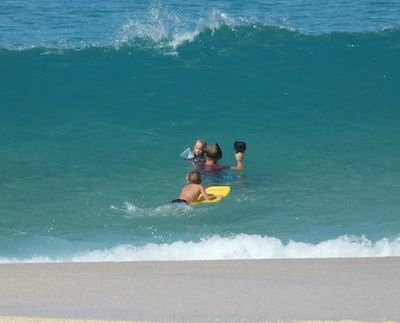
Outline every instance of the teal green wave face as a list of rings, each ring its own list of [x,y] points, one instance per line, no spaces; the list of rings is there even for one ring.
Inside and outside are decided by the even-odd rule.
[[[185,253],[191,253],[189,240],[212,249],[213,236],[219,245],[226,243],[225,237],[238,238],[237,248],[244,241],[257,242],[259,236],[265,249],[279,240],[285,245],[291,240],[314,244],[333,239],[338,249],[345,236],[365,237],[362,246],[389,238],[395,250],[400,227],[398,191],[400,154],[398,148],[400,57],[398,30],[366,33],[331,33],[327,35],[312,35],[270,27],[241,26],[237,28],[206,29],[190,40],[172,49],[150,40],[127,44],[119,48],[101,47],[61,50],[42,48],[0,51],[0,223],[0,257],[8,259],[30,259],[34,256],[67,259],[94,250],[113,250],[113,257],[119,257],[117,246],[124,245],[123,250],[144,247],[144,252],[153,253],[153,246],[183,241]],[[210,145],[218,142],[223,151],[222,165],[235,165],[233,142],[238,140],[247,142],[244,173],[231,170],[203,178],[204,185],[219,184],[230,185],[233,191],[222,203],[201,207],[170,208],[169,202],[180,194],[187,173],[193,169],[193,164],[178,157],[186,147],[192,147],[197,138],[204,138]],[[102,259],[107,252],[97,254]]]
[[[121,0],[110,2],[106,0],[97,0],[86,3],[76,0],[60,0],[56,2],[49,0],[34,2],[27,0],[20,0],[16,3],[10,2],[1,2],[2,23],[0,37],[0,48],[17,49],[28,49],[34,47],[56,48],[63,49],[71,48],[80,49],[90,47],[119,47],[124,44],[140,39],[158,42],[168,39],[174,43],[178,43],[207,29],[216,30],[224,26],[233,29],[245,26],[266,26],[299,31],[308,34],[327,34],[335,32],[357,33],[370,32],[377,32],[387,29],[399,29],[400,5],[395,1],[372,1],[356,0],[344,2],[334,2],[322,4],[316,0],[307,1],[307,5],[301,0],[279,1],[265,0],[241,1],[213,0],[184,2],[175,0],[166,0],[162,1],[144,0],[135,1]]]

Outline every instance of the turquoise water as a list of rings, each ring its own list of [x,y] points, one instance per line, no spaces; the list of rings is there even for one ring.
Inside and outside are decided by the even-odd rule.
[[[94,261],[325,257],[362,256],[400,256],[400,150],[399,111],[400,61],[400,6],[395,2],[356,2],[320,8],[316,2],[262,1],[244,3],[223,1],[182,4],[173,1],[159,2],[97,1],[94,6],[71,1],[48,2],[6,1],[0,4],[0,235],[0,262]],[[227,171],[217,182],[232,185],[232,194],[221,203],[199,207],[171,207],[169,201],[177,197],[192,165],[179,158],[179,154],[199,137],[221,144],[224,154],[222,164],[234,165],[233,141],[247,141],[245,172]],[[206,177],[205,184],[212,184],[215,179]]]

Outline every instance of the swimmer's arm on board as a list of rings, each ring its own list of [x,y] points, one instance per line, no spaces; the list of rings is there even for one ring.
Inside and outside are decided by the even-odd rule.
[[[212,200],[216,198],[216,196],[211,194],[207,194],[205,190],[203,185],[200,186],[201,196],[206,200]]]

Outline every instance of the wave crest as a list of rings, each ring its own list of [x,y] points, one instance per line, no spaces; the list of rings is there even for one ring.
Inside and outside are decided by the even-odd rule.
[[[158,2],[149,7],[147,14],[139,17],[130,18],[127,22],[123,24],[116,38],[114,45],[117,48],[128,45],[141,44],[145,42],[152,47],[160,49],[166,49],[175,50],[181,45],[185,43],[194,41],[198,35],[205,31],[209,30],[212,32],[223,27],[227,27],[232,30],[240,26],[248,25],[252,22],[242,17],[236,18],[221,10],[217,9],[211,9],[208,13],[194,21],[184,14],[180,14]]]
[[[289,241],[286,245],[278,238],[255,235],[240,234],[232,237],[222,237],[218,235],[203,239],[199,242],[187,241],[178,241],[168,244],[158,244],[150,243],[143,246],[121,245],[108,249],[88,251],[68,258],[52,258],[44,256],[36,256],[29,259],[0,258],[0,263],[28,263],[61,262],[105,262],[136,261],[164,261],[203,260],[221,260],[254,259],[333,258],[360,257],[385,257],[400,256],[400,237],[393,239],[386,238],[373,242],[364,237],[354,237],[344,236],[314,244],[302,242]]]

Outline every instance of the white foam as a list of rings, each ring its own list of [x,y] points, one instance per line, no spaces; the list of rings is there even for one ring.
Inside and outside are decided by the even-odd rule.
[[[157,207],[151,208],[141,208],[129,202],[124,202],[123,206],[119,207],[112,205],[109,207],[117,212],[121,212],[125,218],[145,217],[160,216],[166,217],[167,216],[182,216],[180,215],[191,216],[192,214],[192,207],[188,205],[184,204],[174,204],[168,203]]]
[[[291,241],[285,244],[277,238],[254,235],[241,234],[231,237],[221,237],[217,235],[203,239],[198,242],[189,241],[187,242],[179,241],[167,244],[158,244],[150,243],[143,246],[121,245],[108,249],[85,252],[66,258],[33,257],[29,259],[0,258],[0,263],[70,262],[95,262],[110,261],[114,262],[129,261],[173,260],[177,261],[186,260],[211,260],[234,259],[274,259],[297,258],[330,258],[363,257],[385,257],[400,256],[400,236],[394,240],[386,238],[373,242],[364,237],[356,237],[342,236],[332,240],[323,241],[315,244]]]
[[[144,40],[153,48],[158,48],[170,53],[174,53],[177,48],[185,43],[194,41],[199,34],[208,29],[213,32],[221,27],[226,26],[233,30],[239,26],[251,24],[251,21],[242,17],[235,18],[222,10],[212,9],[196,20],[193,20],[184,13],[180,13],[163,5],[159,2],[153,2],[151,6],[148,8],[147,15],[142,15],[139,17],[133,17],[127,20],[122,26],[114,44],[116,48],[126,45],[130,45]]]

